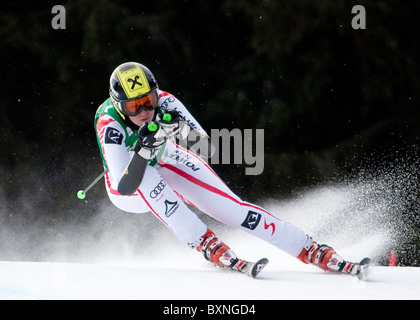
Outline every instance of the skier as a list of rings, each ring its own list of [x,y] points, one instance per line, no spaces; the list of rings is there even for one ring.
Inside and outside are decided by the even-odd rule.
[[[109,97],[97,110],[94,123],[99,147],[104,167],[108,170],[105,176],[105,184],[108,196],[115,206],[124,211],[136,213],[151,212],[159,219],[182,241],[203,254],[207,260],[217,265],[249,274],[250,263],[237,257],[234,252],[209,229],[186,204],[190,204],[222,223],[242,230],[264,240],[307,264],[313,264],[324,270],[355,275],[359,273],[360,265],[345,260],[330,247],[316,242],[301,229],[277,218],[261,207],[244,201],[232,192],[203,159],[211,155],[211,148],[200,148],[194,152],[188,149],[189,145],[180,146],[176,141],[185,141],[186,132],[195,132],[202,141],[208,141],[207,134],[182,103],[173,95],[159,89],[157,81],[149,69],[143,65],[135,62],[128,62],[120,65],[112,73],[110,79]]]

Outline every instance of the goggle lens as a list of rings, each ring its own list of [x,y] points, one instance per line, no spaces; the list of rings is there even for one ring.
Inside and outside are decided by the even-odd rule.
[[[121,102],[122,108],[125,114],[129,116],[133,116],[137,115],[144,109],[148,111],[152,111],[153,110],[157,107],[158,101],[158,97],[156,91],[154,91],[146,95],[136,99]]]

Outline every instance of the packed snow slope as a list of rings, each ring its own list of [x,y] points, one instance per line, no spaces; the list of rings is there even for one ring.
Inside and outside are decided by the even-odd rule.
[[[390,299],[420,299],[420,268],[402,267],[372,267],[367,281],[363,282],[350,276],[325,273],[310,266],[303,265],[288,258],[282,257],[277,259],[273,259],[256,280],[238,273],[202,264],[192,259],[190,264],[165,261],[151,260],[146,263],[133,265],[50,263],[18,262],[0,262],[0,299],[43,299],[130,299],[153,300],[267,300],[290,299],[373,299],[377,300]]]

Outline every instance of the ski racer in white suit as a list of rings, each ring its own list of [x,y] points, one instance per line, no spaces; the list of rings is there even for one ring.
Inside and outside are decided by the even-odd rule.
[[[121,210],[134,213],[142,213],[151,212],[163,223],[182,241],[202,253],[208,261],[227,268],[240,269],[243,260],[237,258],[234,252],[211,231],[185,203],[191,204],[206,214],[223,223],[247,232],[269,243],[306,263],[310,263],[329,271],[351,273],[356,264],[343,260],[330,246],[320,245],[299,228],[277,218],[261,207],[244,201],[234,194],[202,158],[209,156],[209,151],[204,148],[199,149],[200,156],[188,149],[189,145],[181,146],[175,143],[182,134],[188,131],[198,133],[200,141],[208,141],[208,135],[181,102],[171,94],[159,89],[155,78],[148,68],[136,62],[128,62],[116,67],[110,78],[110,97],[98,108],[95,118],[95,129],[104,167],[108,170],[105,177],[105,184],[108,195],[112,203]]]

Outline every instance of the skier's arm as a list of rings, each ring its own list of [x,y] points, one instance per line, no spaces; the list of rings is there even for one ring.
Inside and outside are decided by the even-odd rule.
[[[116,190],[121,194],[128,195],[135,193],[141,182],[148,163],[148,159],[152,151],[140,147],[139,143],[136,145],[135,152],[129,150],[125,143],[125,130],[115,121],[111,118],[105,116],[101,120],[101,124],[106,123],[106,125],[98,125],[98,129],[97,133],[100,140],[102,151],[110,176],[110,188]]]
[[[142,181],[146,168],[148,164],[148,159],[141,156],[139,153],[135,152],[123,173],[119,181],[118,186],[118,192],[123,195],[129,195],[134,194]]]
[[[129,152],[125,144],[126,135],[125,131],[120,124],[105,114],[98,119],[97,130],[98,139],[99,139],[103,157],[109,172],[109,181],[111,189],[117,190],[119,178],[130,161],[131,152]]]
[[[146,121],[138,131],[139,138],[134,149],[134,153],[131,159],[119,180],[118,187],[118,192],[123,195],[130,195],[135,193],[143,179],[146,168],[152,155],[153,150],[163,144],[165,140],[165,136],[160,128],[158,124],[154,123],[155,126],[150,127]]]
[[[181,120],[186,121],[190,127],[200,132],[205,132],[205,131],[198,122],[191,114],[180,100],[179,100],[174,96],[168,92],[160,91],[159,100],[159,104],[161,109],[163,113],[172,111],[176,111],[180,116]]]

